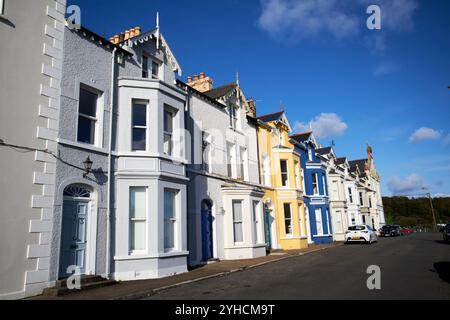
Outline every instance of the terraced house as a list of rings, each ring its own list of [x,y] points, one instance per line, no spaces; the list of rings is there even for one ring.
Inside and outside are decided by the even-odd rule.
[[[183,89],[187,96],[186,117],[186,127],[189,133],[187,156],[189,162],[187,176],[189,180],[188,189],[188,210],[189,264],[196,265],[218,259],[224,260],[249,259],[266,255],[266,245],[264,236],[263,201],[264,193],[259,184],[258,157],[256,122],[252,116],[255,112],[252,101],[246,98],[238,80],[225,86],[213,87],[213,79],[202,73],[188,79],[188,84],[178,81],[178,86]]]
[[[304,193],[306,212],[308,239],[309,243],[331,243],[333,239],[329,202],[329,198],[327,176],[326,158],[316,153],[316,149],[320,149],[312,131],[290,136],[295,145],[295,149],[301,156],[300,161],[304,174],[303,180],[305,193]]]
[[[258,139],[261,180],[265,190],[264,202],[265,206],[265,213],[266,241],[269,248],[288,250],[306,248],[308,245],[308,241],[305,208],[303,196],[303,180],[300,156],[289,136],[291,127],[284,111],[257,117],[258,125]]]

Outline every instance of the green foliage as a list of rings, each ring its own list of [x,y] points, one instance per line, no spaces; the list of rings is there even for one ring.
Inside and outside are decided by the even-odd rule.
[[[432,226],[433,222],[431,211],[430,202],[428,198],[413,198],[411,199],[407,197],[383,197],[383,202],[386,221],[389,224],[398,224],[402,226],[408,226],[412,227],[421,226]],[[433,204],[436,217],[438,223],[446,223],[450,222],[450,198],[433,198]]]

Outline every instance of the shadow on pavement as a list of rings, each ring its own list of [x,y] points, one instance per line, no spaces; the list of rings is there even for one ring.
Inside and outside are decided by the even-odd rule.
[[[447,262],[438,262],[434,264],[434,268],[435,270],[438,274],[440,279],[448,283],[450,283],[450,262],[446,261]]]
[[[446,245],[450,245],[450,242],[446,242],[442,240],[439,240],[435,241],[436,243]]]

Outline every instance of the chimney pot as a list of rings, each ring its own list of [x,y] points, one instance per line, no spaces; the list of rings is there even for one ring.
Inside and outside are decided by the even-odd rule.
[[[192,81],[192,76],[188,76],[187,79],[188,83],[191,83]]]
[[[141,33],[141,28],[140,27],[136,27],[134,28],[135,32],[135,36],[139,36]]]
[[[204,79],[205,78],[205,74],[206,73],[202,72],[200,74],[200,79]]]
[[[125,33],[123,32],[121,33],[120,33],[119,37],[119,41],[120,43],[124,41],[125,39]]]
[[[130,37],[130,32],[131,31],[127,30],[125,32],[124,40],[128,40]]]
[[[194,81],[195,81],[199,80],[199,76],[198,75],[194,75]]]
[[[130,30],[130,38],[136,37],[135,36],[135,29],[133,28],[131,29]]]

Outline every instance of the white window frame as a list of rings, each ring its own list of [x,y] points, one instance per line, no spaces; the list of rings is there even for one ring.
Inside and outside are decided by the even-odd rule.
[[[316,232],[318,236],[322,236],[324,235],[324,231],[322,217],[322,208],[316,208],[315,211],[316,228]],[[320,224],[319,223],[320,221]],[[320,226],[320,229],[319,227]]]
[[[3,16],[4,14],[5,0],[0,0],[0,16]]]
[[[268,155],[263,155],[263,159],[262,163],[263,169],[262,167],[264,184],[265,185],[270,187],[271,185],[271,180],[270,163],[270,159]]]
[[[293,211],[292,210],[292,204],[290,203],[283,203],[284,224],[284,232],[285,230],[286,237],[292,237],[293,235],[294,230],[292,222],[293,219],[292,218]],[[286,209],[287,205],[289,208],[289,212],[290,216],[291,217],[287,218],[286,213]],[[289,225],[291,229],[289,233],[288,232],[287,227],[288,227],[287,223],[289,220]]]
[[[235,244],[243,243],[244,241],[244,227],[243,214],[244,216],[243,207],[243,200],[235,199],[233,200],[232,200],[233,228],[233,239]],[[241,216],[241,220],[237,220],[236,217],[235,207],[235,203],[239,203],[240,204]],[[239,223],[241,226],[241,233],[242,241],[237,241],[236,232],[236,227],[234,226],[238,225]]]
[[[172,108],[168,106],[164,106],[163,117],[163,153],[168,156],[173,156],[174,154],[174,143],[173,136],[175,125],[175,123],[176,111]],[[168,112],[171,116],[172,121],[171,126],[171,131],[166,131],[165,124],[165,116]],[[167,151],[165,150],[166,146],[166,137],[168,136],[170,137],[169,142],[169,150]]]
[[[323,190],[323,195],[326,196],[327,196],[327,188],[326,183],[325,176],[326,175],[322,174]],[[339,196],[339,190],[338,191],[338,198]],[[339,188],[339,186],[337,186],[338,190]]]
[[[289,171],[289,161],[286,159],[280,159],[280,167],[281,181],[282,187],[287,188],[290,186]],[[286,170],[284,173],[282,170],[282,164],[283,162],[286,163]],[[284,177],[283,179],[284,174],[286,176],[286,180],[284,182]]]
[[[165,252],[176,251],[178,246],[177,243],[177,227],[178,219],[177,200],[179,192],[179,190],[172,189],[168,188],[164,188],[164,201],[163,199],[164,206],[163,212],[164,212],[163,216],[164,222],[164,238],[163,236],[164,248]],[[172,216],[170,219],[166,219],[166,215],[165,200],[166,193],[171,193],[173,196],[173,209]],[[172,237],[173,247],[171,247],[167,246],[165,239],[166,238],[165,231],[165,227],[166,223],[168,223],[172,224],[171,228],[173,228]]]
[[[148,187],[140,186],[130,186],[129,189],[129,247],[128,245],[130,254],[141,254],[146,252],[147,250],[148,236],[148,227],[147,223],[148,215]],[[131,194],[133,189],[140,189],[145,190],[145,216],[141,218],[132,218],[131,215]],[[131,232],[132,228],[132,224],[137,222],[144,223],[145,227],[144,248],[139,250],[133,249],[132,248],[132,236]]]
[[[91,146],[102,147],[103,143],[103,130],[99,130],[103,127],[103,116],[102,118],[104,108],[103,103],[103,92],[96,89],[80,83],[79,85],[78,92],[79,96],[78,101],[77,120],[76,135],[76,142],[79,143]],[[95,115],[95,117],[86,114],[80,113],[80,102],[81,90],[89,92],[97,96]],[[78,140],[79,122],[79,118],[82,117],[94,121],[94,127],[93,142],[89,143],[83,142]]]
[[[318,182],[318,173],[316,172],[314,173],[312,173],[312,179],[313,195],[319,195],[320,190]]]
[[[350,187],[348,187],[349,201],[350,204],[353,204],[353,195],[352,188]]]
[[[234,162],[235,156],[235,145],[231,143],[227,142],[226,152],[227,160],[227,176],[230,178],[235,178],[235,165],[234,167],[235,161]]]
[[[150,55],[145,53],[142,54],[141,69],[141,75],[143,79],[152,79],[156,80],[161,79],[161,69],[162,63]],[[148,68],[144,69],[144,59],[148,60],[147,61],[147,67]],[[157,70],[156,75],[154,72],[154,64],[157,65]],[[146,74],[146,76],[144,76],[144,71]]]
[[[296,189],[300,189],[300,165],[298,161],[294,161],[295,178],[295,181]]]
[[[259,226],[260,222],[259,219],[260,205],[260,201],[253,200],[252,203],[254,230],[254,244],[258,244],[260,243]]]
[[[364,206],[364,194],[363,192],[359,192],[359,196],[360,206]]]
[[[234,129],[234,130],[239,129],[239,116],[238,114],[239,110],[238,106],[231,104],[229,106],[229,113],[230,123],[230,127]]]
[[[240,149],[240,171],[241,179],[245,181],[249,180],[248,179],[248,174],[247,170],[248,166],[248,153],[247,148],[243,147],[238,148]]]
[[[148,151],[149,141],[148,127],[149,119],[149,114],[148,105],[149,105],[148,101],[140,100],[134,100],[132,101],[131,120],[131,148],[132,152],[144,152]],[[133,117],[134,107],[135,103],[137,105],[145,106],[146,110],[146,126],[135,126],[133,123]],[[134,138],[134,129],[145,129],[145,133],[146,141],[145,150],[134,150],[133,146]]]
[[[298,205],[298,211],[299,225],[299,229],[300,237],[303,237],[305,234],[303,219],[303,214],[304,208],[301,204],[299,207]]]

